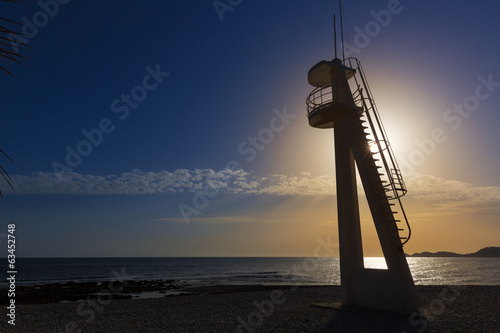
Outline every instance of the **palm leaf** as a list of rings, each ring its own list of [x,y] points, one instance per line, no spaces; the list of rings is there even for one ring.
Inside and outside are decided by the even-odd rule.
[[[20,65],[22,65],[21,61],[22,57],[18,52],[19,48],[14,49],[12,42],[13,38],[23,35],[6,25],[20,26],[20,23],[13,21],[9,19],[0,17],[0,58],[8,62],[14,62]],[[13,183],[12,179],[2,165],[0,165],[0,181],[3,179],[10,187],[14,191]],[[0,64],[0,69],[11,76],[14,76],[2,61]],[[10,161],[22,169],[17,163],[1,149],[0,148],[0,153],[6,157]],[[13,3],[19,1],[13,0],[0,0],[4,2]],[[16,41],[17,45],[25,46],[27,44]],[[0,187],[0,197],[2,197],[2,192]]]
[[[19,41],[18,37],[23,36],[14,27],[18,28],[21,24],[12,20],[5,18],[0,17],[0,58],[4,58],[0,63],[0,70],[14,77],[8,66],[9,63],[12,62],[22,65],[21,60],[23,55],[19,54],[19,50],[18,46],[26,46],[26,44]],[[0,0],[1,1],[10,3],[19,2],[14,0]],[[12,42],[15,37],[16,39],[15,44],[18,44],[15,46],[13,46]]]
[[[3,178],[5,181],[14,192],[15,192],[15,190],[13,186],[13,181],[12,179],[6,170],[0,164],[0,176],[1,176],[0,180]],[[0,148],[0,153],[4,155],[7,159],[13,163],[21,169],[22,169],[16,162],[1,149]],[[1,189],[0,190],[0,197],[3,197]]]

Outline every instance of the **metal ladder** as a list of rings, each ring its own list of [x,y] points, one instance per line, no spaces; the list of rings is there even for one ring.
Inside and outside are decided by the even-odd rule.
[[[396,223],[399,238],[402,245],[406,244],[409,240],[411,236],[411,228],[401,201],[401,197],[405,195],[407,191],[402,175],[389,142],[378,112],[373,99],[359,60],[355,58],[348,58],[344,60],[344,65],[355,70],[354,81],[353,98],[360,111],[353,113],[353,117],[360,139],[359,146],[363,153],[363,159],[369,166],[372,176],[371,178],[374,185],[378,190],[379,204],[382,210],[387,217],[387,223]],[[400,219],[396,219],[396,215],[400,212],[402,216]]]

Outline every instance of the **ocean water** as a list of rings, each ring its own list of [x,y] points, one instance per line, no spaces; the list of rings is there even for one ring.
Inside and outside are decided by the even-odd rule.
[[[231,285],[240,284],[289,285],[293,284],[308,285],[340,285],[339,258],[248,258],[243,258],[30,258],[21,258],[16,261],[17,267],[16,285],[32,285],[59,282],[76,281],[111,281],[119,279],[134,280],[175,280],[193,285]],[[415,283],[422,285],[500,285],[500,258],[407,258]],[[365,267],[376,268],[385,268],[384,258],[365,258]],[[0,287],[6,287],[7,263],[1,273]]]

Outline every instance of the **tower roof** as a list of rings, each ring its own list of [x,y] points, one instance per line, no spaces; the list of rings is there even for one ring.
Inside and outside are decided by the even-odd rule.
[[[332,74],[339,70],[339,68],[344,68],[346,72],[347,79],[349,79],[355,74],[355,70],[351,68],[344,66],[338,58],[336,58],[331,61],[323,60],[319,62],[310,69],[308,73],[308,81],[312,86],[319,87],[331,82],[332,80]]]

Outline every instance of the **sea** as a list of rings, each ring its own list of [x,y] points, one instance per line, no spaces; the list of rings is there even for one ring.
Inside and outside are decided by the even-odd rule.
[[[16,285],[21,286],[38,285],[50,283],[107,281],[120,280],[174,280],[179,283],[193,286],[226,285],[340,285],[339,259],[331,257],[243,257],[239,258],[231,257],[216,258],[210,257],[200,258],[18,258],[16,262]],[[416,285],[500,285],[500,258],[407,258]],[[387,267],[384,258],[365,258],[365,267],[383,269]],[[1,273],[0,289],[7,288],[7,259]]]

